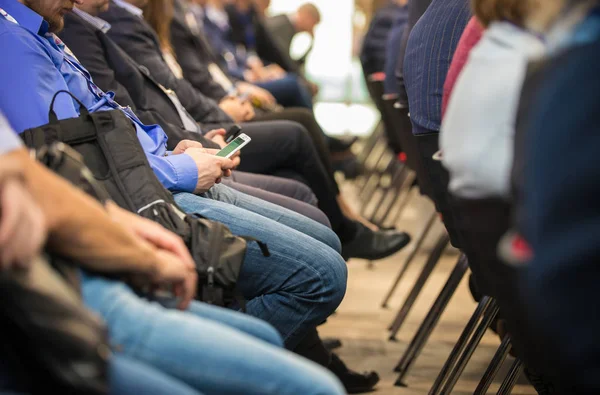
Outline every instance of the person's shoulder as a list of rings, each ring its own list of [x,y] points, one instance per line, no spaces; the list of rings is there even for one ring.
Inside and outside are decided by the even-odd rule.
[[[13,56],[17,54],[22,54],[30,51],[47,53],[48,51],[42,42],[43,38],[32,33],[28,30],[16,24],[4,20],[0,20],[0,47],[2,48],[3,56]]]

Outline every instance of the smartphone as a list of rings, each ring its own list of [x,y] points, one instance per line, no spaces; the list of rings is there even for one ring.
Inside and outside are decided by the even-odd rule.
[[[242,132],[238,137],[237,137],[225,147],[215,154],[217,156],[229,158],[250,142],[251,138]]]
[[[227,131],[224,137],[226,143],[230,143],[235,138],[242,132],[242,127],[234,123]]]

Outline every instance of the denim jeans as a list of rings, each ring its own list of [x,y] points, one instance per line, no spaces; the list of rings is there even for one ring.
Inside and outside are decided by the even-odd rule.
[[[290,211],[232,190],[221,185],[216,185],[202,197],[187,193],[175,194],[175,200],[184,211],[198,213],[212,220],[224,223],[234,234],[252,236],[268,244],[272,256],[264,257],[255,242],[249,244],[238,283],[243,294],[248,301],[247,313],[265,320],[275,327],[283,337],[286,347],[292,350],[309,330],[324,322],[337,307],[345,294],[347,274],[346,264],[339,254],[340,246],[339,240],[331,230],[324,226]]]
[[[285,107],[303,107],[312,110],[313,108],[313,103],[311,94],[305,86],[301,82],[298,76],[293,73],[289,73],[282,78],[276,80],[265,82],[259,82],[256,85],[270,92],[276,99],[278,103]]]
[[[109,367],[110,395],[125,395],[132,394],[155,395],[201,395],[198,391],[160,371],[120,354],[114,354],[111,359]]]
[[[82,292],[86,305],[101,316],[107,324],[112,343],[124,355],[159,370],[205,394],[339,394],[344,393],[339,381],[330,373],[317,365],[282,348],[281,338],[274,328],[264,322],[243,314],[194,301],[187,312],[164,308],[161,304],[142,299],[123,283],[83,273]]]

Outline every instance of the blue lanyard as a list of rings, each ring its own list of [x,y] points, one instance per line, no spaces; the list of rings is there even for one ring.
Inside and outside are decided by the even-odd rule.
[[[145,126],[133,112],[130,107],[124,107],[120,105],[113,99],[115,93],[111,92],[106,93],[94,83],[90,74],[89,73],[70,52],[66,46],[56,35],[50,33],[46,35],[46,39],[51,39],[56,47],[63,55],[65,60],[69,65],[73,69],[82,75],[85,79],[87,83],[89,91],[100,101],[92,107],[99,107],[105,104],[115,109],[123,111],[130,119],[141,127]],[[0,15],[10,22],[19,25],[18,21],[4,10],[0,7]]]

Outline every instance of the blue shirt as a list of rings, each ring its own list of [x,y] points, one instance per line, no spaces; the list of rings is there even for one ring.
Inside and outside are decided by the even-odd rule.
[[[0,0],[0,7],[19,23],[17,24],[0,15],[0,47],[2,60],[0,64],[0,107],[15,130],[19,133],[29,128],[40,126],[49,122],[48,114],[51,100],[59,90],[68,90],[84,104],[90,112],[120,109],[133,120],[138,138],[156,175],[164,186],[170,190],[193,192],[197,182],[197,167],[192,158],[184,154],[167,156],[166,144],[167,136],[159,125],[143,125],[129,109],[122,108],[114,101],[112,92],[104,93],[94,85],[89,74],[69,52],[56,36],[48,33],[48,24],[41,16],[15,0]],[[59,119],[79,117],[78,105],[64,92],[58,96],[54,105],[54,109]]]
[[[22,148],[23,145],[22,142],[11,127],[6,119],[0,111],[0,155],[3,155],[17,149]]]

